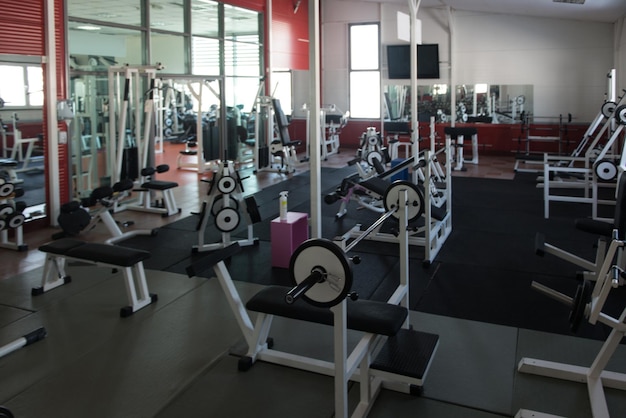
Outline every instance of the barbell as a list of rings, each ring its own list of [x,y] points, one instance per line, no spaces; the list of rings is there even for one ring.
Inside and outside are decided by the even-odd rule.
[[[388,219],[393,217],[400,219],[401,195],[404,195],[406,215],[407,220],[412,220],[419,216],[423,213],[423,194],[414,184],[404,181],[396,181],[389,186],[386,192],[384,200],[386,212],[381,215],[371,226],[355,239],[344,249],[332,241],[324,238],[316,238],[307,240],[296,249],[290,258],[289,271],[289,277],[295,285],[285,296],[285,301],[290,305],[300,298],[315,306],[322,307],[331,307],[340,303],[348,296],[355,300],[359,296],[351,292],[353,277],[352,264],[359,264],[361,259],[357,256],[348,258],[346,254],[350,251],[363,239]]]

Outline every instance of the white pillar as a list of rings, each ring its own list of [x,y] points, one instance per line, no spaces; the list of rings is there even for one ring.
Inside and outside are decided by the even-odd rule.
[[[48,104],[47,109],[47,136],[46,140],[48,145],[48,182],[49,198],[47,211],[52,226],[56,226],[60,208],[59,150],[58,120],[57,113],[57,81],[55,21],[55,0],[45,0],[45,20],[46,42],[45,48],[46,54],[44,61],[46,65],[46,87],[45,96]],[[71,173],[68,173],[68,180],[71,180]]]
[[[319,31],[320,15],[319,0],[309,0],[309,81],[310,113],[309,133],[310,143],[310,176],[311,226],[311,238],[318,238],[322,237],[321,222],[321,155],[320,151],[321,147],[321,141],[320,134],[321,126],[320,119],[321,115],[320,78],[320,36]]]

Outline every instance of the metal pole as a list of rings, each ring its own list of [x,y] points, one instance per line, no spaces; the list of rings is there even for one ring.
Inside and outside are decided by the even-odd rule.
[[[310,112],[309,136],[311,140],[310,147],[310,181],[311,187],[310,191],[311,209],[311,234],[312,238],[318,238],[322,237],[321,220],[321,157],[320,150],[321,143],[320,134],[321,126],[320,122],[321,112],[320,81],[320,41],[319,28],[320,18],[319,1],[315,0],[309,0],[309,80]]]

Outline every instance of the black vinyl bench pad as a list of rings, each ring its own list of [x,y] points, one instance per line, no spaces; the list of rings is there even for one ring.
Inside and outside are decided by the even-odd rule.
[[[408,310],[403,307],[382,302],[366,300],[358,300],[354,301],[347,299],[347,329],[389,336],[397,334],[408,316]],[[296,300],[293,304],[287,304],[284,297],[291,288],[284,286],[268,286],[252,297],[246,304],[247,309],[252,311],[333,326],[333,314],[330,309],[314,306],[301,299]]]
[[[130,267],[149,258],[151,254],[147,251],[101,243],[90,243],[72,239],[62,239],[42,245],[39,249],[40,251],[66,257],[107,264],[123,267]]]

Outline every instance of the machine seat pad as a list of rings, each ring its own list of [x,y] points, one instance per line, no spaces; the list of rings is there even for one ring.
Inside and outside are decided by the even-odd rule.
[[[295,141],[290,141],[283,144],[284,146],[291,147],[300,146],[302,142],[299,140],[293,140]]]
[[[449,136],[453,139],[457,139],[459,135],[460,136],[464,136],[464,138],[467,138],[477,134],[477,128],[473,128],[469,127],[465,128],[451,127],[445,127],[443,132],[447,135],[451,135]]]
[[[575,220],[575,225],[576,229],[589,233],[601,235],[607,237],[611,237],[613,229],[616,229],[612,222],[608,222],[594,219],[590,218],[581,218]]]
[[[389,181],[377,177],[373,177],[368,179],[361,182],[360,185],[374,192],[382,197],[385,193],[391,184]]]
[[[17,167],[18,163],[18,161],[13,159],[4,158],[0,158],[0,166],[3,167]]]
[[[141,187],[145,189],[160,190],[165,190],[173,188],[178,187],[178,183],[169,181],[152,180],[142,184]]]
[[[400,306],[377,301],[347,299],[347,328],[353,330],[382,335],[391,336],[397,333],[407,318],[408,310]],[[333,325],[333,312],[328,308],[314,306],[299,298],[292,305],[285,303],[285,297],[290,287],[274,285],[267,287],[256,294],[247,302],[246,306],[249,310],[283,317],[328,325]]]

